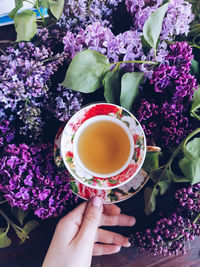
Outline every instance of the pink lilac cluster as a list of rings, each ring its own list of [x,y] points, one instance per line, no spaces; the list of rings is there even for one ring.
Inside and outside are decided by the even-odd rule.
[[[8,56],[2,55],[0,58],[0,73],[1,77],[0,90],[0,104],[4,109],[9,110],[17,115],[22,124],[25,124],[21,128],[21,133],[26,134],[28,130],[34,133],[35,139],[41,130],[42,121],[41,116],[41,108],[43,104],[48,97],[47,93],[51,75],[57,70],[59,65],[63,63],[63,58],[59,53],[54,55],[50,48],[43,45],[39,46],[35,46],[34,44],[21,42],[15,47],[8,47],[6,52]],[[50,60],[53,56],[54,60]]]
[[[189,26],[193,19],[194,19],[194,15],[192,14],[191,5],[187,1],[181,0],[170,0],[168,8],[163,22],[162,29],[160,37],[161,40],[172,40],[175,36],[184,34],[187,35],[189,31]],[[126,4],[128,12],[130,12],[133,17],[134,27],[136,29],[142,31],[144,25],[146,21],[149,17],[155,10],[163,4],[163,0],[152,0],[154,1],[146,0],[141,1],[139,0],[126,0]]]
[[[174,254],[177,255],[181,252],[184,254],[186,253],[186,241],[193,240],[195,239],[195,236],[200,236],[200,200],[199,196],[200,184],[199,184],[178,190],[175,194],[175,197],[178,201],[181,204],[177,206],[175,211],[171,215],[167,217],[163,217],[157,221],[154,227],[150,229],[146,229],[145,232],[136,232],[131,238],[131,243],[139,248],[139,249],[149,251],[151,254],[156,255],[161,254],[165,256]]]
[[[153,86],[153,91],[145,90],[142,92],[143,96],[138,104],[137,109],[135,110],[137,118],[141,123],[148,138],[164,148],[176,147],[191,131],[195,127],[189,119],[189,105],[195,89],[196,87],[196,80],[189,72],[191,64],[192,54],[191,47],[185,42],[176,42],[170,46],[169,52],[165,58],[166,63],[161,64],[153,70],[153,75],[150,82]]]
[[[113,11],[118,5],[123,0],[102,0],[104,1],[93,0],[89,1],[85,0],[74,0],[76,1],[67,0],[66,2],[65,0],[65,5],[64,12],[58,22],[58,25],[66,30],[69,30],[75,32],[79,31],[81,28],[85,28],[88,25],[94,22],[98,21],[103,25],[111,26],[112,20],[111,22],[112,17],[111,15]]]
[[[200,183],[196,184],[187,188],[183,188],[176,191],[175,197],[178,201],[180,206],[185,210],[189,210],[191,212],[196,213],[200,213]]]
[[[134,31],[130,30],[115,36],[109,28],[102,26],[100,22],[95,22],[88,26],[87,26],[85,30],[81,29],[77,34],[73,34],[72,32],[68,31],[63,39],[64,49],[66,53],[66,57],[70,60],[79,52],[85,49],[91,49],[99,52],[107,56],[110,62],[116,62],[120,60],[135,60],[140,58],[143,53],[141,41],[140,36],[141,38],[141,33]],[[133,66],[127,64],[127,68],[133,71]]]
[[[4,197],[12,207],[17,207],[24,210],[32,209],[37,216],[43,219],[59,216],[66,207],[67,202],[69,203],[72,198],[72,193],[69,184],[69,173],[66,171],[58,172],[57,168],[54,163],[53,148],[51,144],[44,144],[27,146],[26,144],[21,144],[17,146],[14,144],[10,144],[5,147],[3,156],[0,160],[0,191],[2,192]]]
[[[59,120],[65,122],[69,120],[71,116],[73,116],[76,112],[80,110],[83,100],[83,98],[80,92],[76,92],[66,88],[61,85],[59,85],[56,91],[52,96],[52,100],[48,108],[51,113]]]

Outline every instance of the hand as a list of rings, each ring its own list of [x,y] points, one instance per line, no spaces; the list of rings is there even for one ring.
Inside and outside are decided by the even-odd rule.
[[[100,226],[131,226],[135,224],[135,219],[136,218],[119,213],[121,212],[120,208],[113,204],[107,205],[102,205],[102,200],[98,197],[94,197],[89,202],[84,202],[60,220],[57,226],[48,251],[43,264],[43,267],[82,267],[89,267],[91,263],[92,255],[97,255],[110,254],[119,252],[121,246],[129,247],[130,245],[128,238],[116,233],[98,228]],[[100,242],[100,244],[95,242]]]

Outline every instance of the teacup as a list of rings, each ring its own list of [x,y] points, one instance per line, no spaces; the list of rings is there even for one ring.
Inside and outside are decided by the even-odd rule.
[[[137,173],[141,170],[146,154],[146,140],[145,135],[141,126],[135,117],[127,110],[117,105],[105,103],[98,103],[96,104],[92,104],[83,108],[74,115],[67,123],[63,131],[61,139],[61,156],[66,167],[73,177],[86,186],[98,189],[106,190],[120,187],[128,182],[135,177]],[[120,164],[114,164],[114,168],[98,168],[98,163],[94,169],[93,165],[88,165],[84,155],[81,151],[78,143],[83,141],[83,151],[84,153],[84,140],[87,140],[86,149],[86,154],[93,150],[97,153],[99,149],[92,148],[92,139],[90,138],[83,139],[85,134],[87,137],[87,130],[101,123],[107,122],[108,126],[101,128],[101,132],[106,132],[110,126],[109,125],[111,122],[116,127],[117,131],[122,131],[127,141],[125,146],[128,147],[128,152],[126,151],[126,156],[122,157],[124,160],[119,157]],[[112,155],[108,161],[104,160],[104,162],[112,162]],[[106,150],[103,150],[104,155]]]

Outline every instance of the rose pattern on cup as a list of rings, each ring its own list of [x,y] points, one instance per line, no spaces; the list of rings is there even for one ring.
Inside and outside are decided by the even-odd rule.
[[[129,175],[130,169],[133,165],[136,167],[132,173],[132,177],[140,170],[144,160],[146,153],[146,142],[144,133],[139,123],[133,115],[129,112],[123,108],[112,104],[93,104],[86,107],[77,112],[68,122],[65,127],[61,139],[62,146],[61,150],[62,156],[66,167],[73,177],[82,183],[90,187],[98,189],[116,188],[130,180],[131,178]],[[132,134],[134,141],[135,148],[133,157],[127,168],[121,173],[112,177],[108,178],[99,179],[99,177],[92,176],[81,168],[77,162],[74,156],[73,146],[73,142],[75,134],[79,127],[87,120],[93,117],[100,115],[106,115],[111,116],[120,120],[126,124]]]

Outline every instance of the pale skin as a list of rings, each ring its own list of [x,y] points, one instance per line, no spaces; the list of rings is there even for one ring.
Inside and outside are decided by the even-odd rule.
[[[134,217],[122,214],[120,208],[113,204],[107,205],[102,205],[102,200],[98,197],[94,197],[88,202],[84,202],[60,220],[57,226],[52,240],[43,264],[43,267],[90,267],[92,258],[92,255],[103,255],[116,253],[120,251],[121,247],[129,247],[130,245],[128,238],[119,234],[99,228],[101,226],[132,226],[136,223]]]

